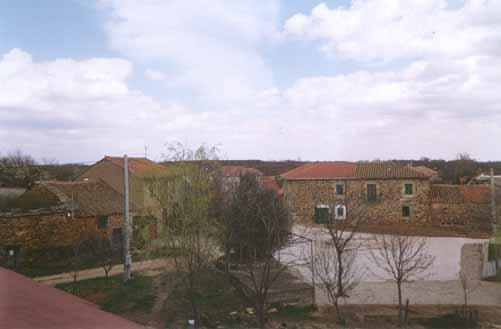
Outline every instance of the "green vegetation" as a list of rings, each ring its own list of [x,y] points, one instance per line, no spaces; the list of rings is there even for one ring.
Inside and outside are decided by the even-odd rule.
[[[254,315],[247,315],[243,316],[241,313],[248,305],[243,304],[241,299],[236,295],[232,287],[224,274],[214,270],[208,270],[201,273],[199,277],[200,286],[198,288],[198,293],[195,298],[200,310],[201,316],[201,321],[203,326],[213,327],[222,324],[230,325],[235,327],[246,323],[250,323],[254,324]],[[179,284],[179,273],[165,273],[164,280],[172,283],[172,288],[166,301],[163,312],[165,323],[169,323],[172,327],[177,326],[181,327],[185,325],[187,320],[192,318],[192,312],[190,302],[186,290],[186,285]],[[238,312],[240,314],[229,315],[234,312]]]
[[[98,278],[79,281],[76,284],[70,283],[59,284],[55,287],[70,293],[75,291],[75,295],[98,304],[104,310],[117,314],[122,314],[134,312],[139,312],[150,313],[155,300],[155,293],[153,287],[153,278],[135,274],[131,280],[124,284],[121,275],[114,276],[110,277],[108,282],[103,278]]]
[[[275,317],[278,318],[284,318],[290,321],[295,320],[299,320],[312,319],[314,318],[310,315],[318,309],[312,305],[308,306],[290,305],[281,306],[277,305],[278,312]]]

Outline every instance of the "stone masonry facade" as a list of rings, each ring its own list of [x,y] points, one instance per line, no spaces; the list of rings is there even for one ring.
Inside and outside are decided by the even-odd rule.
[[[371,220],[371,224],[391,224],[410,220],[414,223],[422,225],[430,222],[430,182],[425,180],[411,179],[400,180],[394,179],[385,179],[372,180],[292,180],[283,182],[283,189],[286,201],[292,212],[294,221],[302,223],[309,223],[313,222],[316,206],[321,205],[346,205],[346,218],[350,220],[350,211],[355,208],[359,209],[363,206],[365,216]],[[375,201],[367,201],[367,184],[375,184],[377,197]],[[404,184],[413,184],[413,195],[404,195]],[[402,206],[409,206],[411,212],[409,218],[402,217]],[[344,186],[344,194],[336,194],[336,187],[339,183]]]
[[[317,222],[316,211],[320,208],[328,208],[331,215],[338,206],[345,206],[344,220],[351,221],[355,216],[364,221],[362,230],[378,232],[387,232],[393,228],[400,229],[404,226],[410,233],[414,229],[427,235],[443,235],[482,236],[491,234],[492,220],[490,190],[489,186],[443,185],[435,185],[431,177],[412,173],[412,167],[400,167],[390,164],[327,163],[308,164],[284,174],[280,177],[285,201],[291,211],[294,222],[313,225]],[[368,184],[370,186],[376,197],[369,200],[368,195],[369,191]],[[340,184],[343,188],[335,187]]]
[[[107,216],[107,223],[105,227],[100,227],[98,217],[94,216],[79,218],[72,218],[70,213],[66,211],[60,211],[54,212],[45,212],[20,214],[13,216],[2,216],[0,219],[0,246],[5,247],[12,247],[17,246],[26,249],[42,249],[48,247],[68,247],[83,237],[107,237],[111,238],[113,229],[121,227],[123,219],[122,215],[111,215]]]

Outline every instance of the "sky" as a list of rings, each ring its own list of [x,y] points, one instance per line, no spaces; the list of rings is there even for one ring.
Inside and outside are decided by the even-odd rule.
[[[453,159],[459,153],[467,153],[479,160],[501,160],[501,31],[501,0],[406,0],[315,1],[311,0],[49,0],[0,0],[0,155],[19,149],[39,159],[57,160],[61,163],[96,161],[106,155],[146,156],[160,161],[169,143],[180,142],[192,148],[205,144],[218,147],[225,159],[300,160],[355,160],[429,158]]]

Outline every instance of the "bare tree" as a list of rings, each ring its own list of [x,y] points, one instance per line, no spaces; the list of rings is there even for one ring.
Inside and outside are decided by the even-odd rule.
[[[396,235],[374,235],[375,248],[370,248],[370,254],[372,261],[382,273],[375,273],[373,274],[383,279],[388,279],[393,280],[396,284],[398,293],[399,313],[399,320],[401,325],[403,325],[404,319],[404,309],[402,297],[402,283],[425,277],[430,274],[428,272],[432,266],[434,261],[434,257],[428,253],[426,245],[427,242],[425,238],[407,236],[407,235],[398,234]]]
[[[200,325],[201,312],[198,302],[202,274],[209,268],[219,253],[216,243],[218,231],[217,222],[213,215],[212,210],[216,192],[215,181],[212,177],[212,172],[203,164],[208,161],[217,159],[217,150],[204,145],[195,150],[189,150],[181,144],[174,144],[169,147],[169,154],[168,158],[175,161],[170,167],[171,175],[150,181],[149,188],[151,195],[156,198],[162,208],[163,224],[161,235],[164,242],[173,252],[173,257],[175,268],[182,278],[181,282],[186,289],[187,295],[190,302],[196,327]]]
[[[266,320],[265,315],[268,302],[270,288],[274,285],[288,266],[283,262],[278,262],[275,258],[275,253],[284,246],[287,240],[290,226],[290,217],[287,208],[276,192],[264,189],[253,175],[243,175],[240,180],[232,199],[228,204],[225,224],[224,245],[226,251],[233,250],[231,255],[226,254],[225,259],[232,262],[231,268],[237,268],[226,273],[230,276],[230,280],[237,289],[242,282],[250,292],[242,292],[242,296],[255,307],[255,314],[260,327],[264,327]]]
[[[27,187],[37,180],[40,180],[42,174],[40,168],[33,157],[23,153],[19,150],[0,157],[0,184],[13,187]]]
[[[464,302],[463,309],[463,315],[464,319],[467,319],[468,317],[469,306],[468,301],[469,294],[476,289],[478,285],[472,280],[470,279],[464,269],[461,269],[458,274],[459,279],[463,293]]]
[[[349,297],[349,293],[353,290],[361,278],[354,271],[354,256],[360,247],[360,243],[354,239],[360,227],[364,222],[366,218],[366,207],[355,203],[351,203],[349,199],[345,199],[343,204],[331,204],[327,222],[322,231],[330,237],[329,242],[334,252],[330,254],[336,259],[330,260],[335,267],[333,272],[337,275],[335,284],[332,288],[332,296],[338,318],[342,321],[342,315],[339,308],[338,299]],[[348,207],[350,212],[347,214]],[[341,214],[337,212],[341,210]]]
[[[343,322],[343,315],[340,309],[339,302],[341,298],[348,298],[352,292],[360,282],[363,276],[363,269],[355,263],[358,255],[358,249],[343,250],[340,255],[330,240],[316,240],[314,246],[313,260],[314,266],[314,273],[316,281],[325,289],[328,299],[335,307],[338,322]],[[342,272],[341,277],[339,274],[340,268]],[[340,259],[342,264],[340,267],[339,260]]]
[[[71,244],[70,249],[70,256],[68,260],[68,264],[71,270],[73,280],[72,289],[74,295],[76,292],[76,281],[77,283],[79,273],[83,266],[87,253],[86,238],[81,238],[76,240]]]
[[[120,251],[113,247],[112,243],[110,239],[106,237],[95,237],[87,241],[87,245],[90,252],[94,260],[96,260],[103,269],[105,273],[105,279],[108,283],[109,273],[115,264],[119,263],[121,258]]]

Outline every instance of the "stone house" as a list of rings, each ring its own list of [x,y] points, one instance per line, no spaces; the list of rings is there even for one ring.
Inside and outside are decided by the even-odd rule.
[[[402,224],[413,227],[438,227],[445,230],[453,226],[462,230],[466,229],[485,230],[491,221],[489,204],[485,202],[485,191],[474,191],[467,186],[452,188],[463,193],[452,203],[447,203],[436,195],[443,190],[432,182],[436,179],[434,172],[420,168],[388,162],[318,162],[307,164],[280,175],[284,197],[291,210],[295,223],[321,223],[326,221],[333,212],[334,219],[349,220],[351,214],[362,208],[365,222],[364,227],[397,227]],[[463,219],[451,219],[458,216]]]
[[[445,185],[437,184],[432,186],[431,190],[432,212],[431,218],[434,226],[448,228],[465,233],[473,231],[489,231],[491,227],[491,210],[490,204],[491,200],[490,190],[489,186],[481,185]]]
[[[131,201],[139,207],[138,212],[144,215],[149,214],[158,215],[159,208],[155,198],[151,195],[148,183],[148,180],[169,175],[170,171],[167,167],[158,164],[146,158],[139,158],[129,157],[128,162],[129,196]],[[77,181],[94,180],[102,180],[118,193],[123,193],[124,189],[124,169],[122,157],[115,157],[105,156],[104,158],[93,165],[86,170],[76,178]]]
[[[25,250],[40,250],[50,248],[60,248],[69,247],[77,241],[87,237],[109,237],[115,246],[120,247],[122,238],[123,210],[123,196],[101,180],[88,180],[87,181],[69,182],[52,181],[38,182],[17,199],[18,209],[8,212],[0,213],[0,248],[4,255],[16,257]],[[132,212],[137,211],[138,206],[131,202],[130,207]]]

